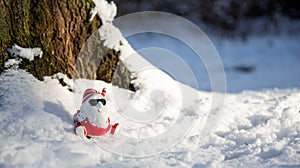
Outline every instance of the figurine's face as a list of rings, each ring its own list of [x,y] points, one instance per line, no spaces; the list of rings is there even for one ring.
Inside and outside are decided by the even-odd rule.
[[[94,95],[92,96],[87,100],[85,101],[83,105],[85,106],[86,110],[95,112],[102,113],[101,109],[106,105],[106,100],[103,96],[96,94],[98,95]]]
[[[100,95],[97,94],[96,96],[96,94],[92,96],[83,103],[80,109],[80,113],[83,118],[88,118],[91,123],[100,127],[105,128],[107,127],[107,123],[106,122],[108,115],[103,107],[105,107],[106,103],[106,101],[104,97]]]
[[[93,99],[89,99],[88,103],[89,103],[90,106],[95,106],[99,108],[101,108],[101,107],[106,105],[106,100],[103,98],[96,98],[98,99],[94,98]]]

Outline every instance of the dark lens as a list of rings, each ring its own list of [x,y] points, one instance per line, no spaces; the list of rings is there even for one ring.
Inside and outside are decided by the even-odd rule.
[[[90,98],[89,103],[91,106],[95,106],[99,103],[97,102],[100,102],[104,105],[106,105],[106,100],[104,99],[91,99]]]
[[[107,100],[103,99],[98,100],[104,105],[106,105],[106,101]]]
[[[90,98],[89,103],[91,106],[96,106],[98,102],[97,99],[91,99]]]

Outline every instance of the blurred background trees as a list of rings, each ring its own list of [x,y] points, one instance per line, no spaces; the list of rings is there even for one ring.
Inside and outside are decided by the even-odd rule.
[[[198,24],[207,32],[227,36],[240,36],[244,37],[253,33],[275,32],[282,28],[281,22],[288,20],[286,19],[296,20],[300,19],[300,1],[294,0],[247,0],[243,1],[239,0],[212,0],[208,1],[198,0],[187,0],[183,1],[167,0],[114,0],[118,6],[118,15],[121,16],[129,13],[146,10],[163,11],[173,13],[184,17]],[[290,27],[289,31],[293,31],[300,26],[295,27]]]

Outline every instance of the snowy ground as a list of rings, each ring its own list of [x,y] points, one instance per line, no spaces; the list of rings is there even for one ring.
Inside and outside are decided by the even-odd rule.
[[[130,145],[138,145],[133,142],[124,141],[122,135],[129,137],[148,137],[147,133],[154,134],[153,130],[157,125],[138,124],[129,121],[121,123],[125,129],[121,130],[120,134],[114,137],[110,136],[92,140],[82,139],[73,133],[73,124],[71,115],[75,113],[74,96],[67,88],[61,86],[56,79],[47,78],[44,82],[36,80],[33,76],[22,70],[8,70],[0,76],[1,90],[0,98],[1,102],[0,135],[2,140],[0,142],[0,166],[50,167],[59,166],[96,166],[119,167],[145,167],[151,165],[151,167],[180,167],[184,166],[193,167],[300,167],[300,124],[299,111],[300,89],[272,89],[261,91],[247,91],[237,94],[227,94],[221,120],[218,124],[216,130],[206,139],[201,138],[201,114],[210,108],[211,92],[199,92],[202,98],[189,110],[181,111],[185,116],[196,117],[197,121],[180,142],[167,151],[146,157],[138,158],[116,154],[104,148],[101,143],[109,143],[120,145],[125,145],[119,153],[126,151]],[[112,112],[111,118],[117,120],[121,119],[116,112]],[[139,156],[141,150],[131,151],[132,156]],[[115,88],[120,94],[128,92]],[[131,130],[131,123],[139,129]],[[103,82],[97,84],[104,86]],[[162,126],[162,130],[167,129]]]
[[[294,36],[288,35],[280,35],[276,36],[272,35],[267,35],[250,37],[246,40],[236,39],[225,39],[212,36],[211,40],[218,51],[223,63],[225,69],[227,84],[227,92],[236,93],[246,90],[260,90],[266,88],[285,88],[300,87],[300,66],[298,66],[300,61],[300,43],[300,34],[295,34]],[[182,82],[201,90],[211,90],[211,86],[209,77],[205,67],[205,63],[197,59],[197,55],[187,46],[182,42],[164,35],[152,33],[144,33],[128,37],[127,37],[131,45],[153,64],[168,71],[168,73],[176,77],[176,79]],[[178,57],[190,67],[197,80],[198,85],[182,74],[182,70],[178,68],[170,68],[168,62],[171,60],[177,61]],[[156,51],[156,53],[160,53],[160,55],[154,55],[153,52],[155,52],[154,47],[163,48],[169,52]],[[144,48],[152,48],[152,53]]]
[[[62,87],[57,80],[47,77],[43,82],[36,80],[33,76],[22,70],[11,69],[1,74],[0,79],[0,105],[1,109],[0,126],[0,165],[5,167],[10,166],[42,167],[67,166],[94,166],[117,167],[145,167],[151,165],[151,167],[300,167],[300,128],[299,105],[300,99],[299,80],[296,76],[299,69],[296,65],[298,57],[294,52],[296,48],[292,44],[285,51],[277,50],[277,60],[269,60],[271,66],[262,66],[261,62],[254,60],[259,60],[261,53],[267,53],[271,50],[257,50],[257,45],[261,40],[254,39],[247,43],[226,41],[223,50],[231,53],[235,51],[233,46],[250,51],[245,53],[251,55],[250,60],[244,62],[262,68],[248,74],[234,72],[240,82],[228,81],[229,90],[236,87],[242,90],[244,86],[256,86],[254,91],[244,91],[233,94],[226,94],[225,102],[220,121],[216,125],[216,129],[208,138],[203,136],[203,124],[206,120],[206,115],[210,108],[213,92],[197,91],[187,86],[179,84],[186,91],[200,95],[183,109],[172,107],[173,103],[181,100],[168,100],[158,92],[160,100],[148,98],[144,100],[141,93],[136,95],[127,91],[108,85],[100,81],[95,82],[83,80],[76,81],[81,87],[74,93],[70,92],[67,87]],[[109,99],[112,103],[119,97],[124,100],[124,104],[112,110],[111,119],[121,122],[123,128],[118,136],[107,136],[92,140],[82,139],[74,134],[72,116],[77,108],[84,88],[108,86],[117,98],[110,97]],[[173,125],[179,114],[196,122],[187,127],[187,133],[173,141],[156,141],[160,146],[151,150],[143,143],[138,143],[130,138],[146,138],[145,142],[152,135],[164,135]],[[138,123],[133,120],[129,120],[123,115],[126,108],[122,111],[127,102],[140,105],[139,109],[149,107],[149,101],[161,107],[163,102],[167,104],[163,112],[164,116],[147,123]],[[276,88],[264,89],[265,82],[259,80],[260,72],[272,74],[273,70],[276,74],[264,77],[266,81],[274,81],[274,77],[280,76],[288,82],[278,81]],[[240,51],[236,50],[236,54],[224,54],[223,57],[227,57],[224,62],[225,66],[235,63],[226,60],[237,59],[232,57],[237,56]],[[133,156],[144,156],[147,152],[154,155],[143,157],[128,157],[128,152]],[[274,46],[281,46],[285,42],[275,40]],[[241,82],[252,75],[255,80]],[[234,71],[226,69],[228,75]],[[280,57],[280,52],[287,56]],[[164,147],[161,142],[166,142]],[[114,145],[110,150],[109,145]],[[293,42],[293,38],[287,42]],[[263,43],[269,40],[262,40]],[[272,71],[267,71],[271,67]],[[269,88],[274,86],[265,86]]]

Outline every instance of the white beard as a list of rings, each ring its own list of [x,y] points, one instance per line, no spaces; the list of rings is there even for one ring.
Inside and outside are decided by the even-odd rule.
[[[82,105],[80,108],[80,116],[82,117],[81,120],[85,120],[87,117],[91,124],[92,124],[98,127],[103,128],[107,128],[108,126],[108,121],[107,123],[108,118],[107,113],[101,110],[100,108],[102,105],[101,103],[97,103],[99,104],[95,106],[91,106],[88,102],[90,100],[86,100]],[[99,108],[101,112],[98,112],[98,110]]]

